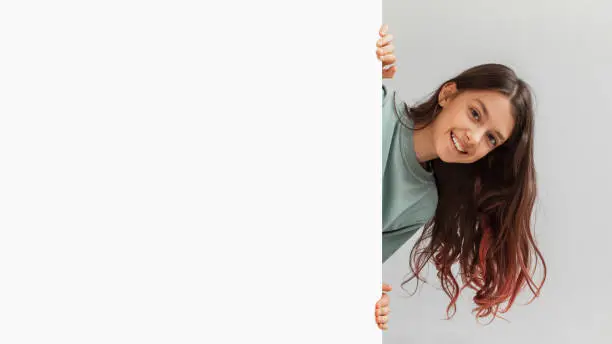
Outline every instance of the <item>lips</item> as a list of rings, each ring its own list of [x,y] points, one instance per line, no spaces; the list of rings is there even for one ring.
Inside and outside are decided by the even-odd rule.
[[[451,139],[451,141],[456,150],[461,154],[467,154],[467,152],[463,146],[462,145],[459,139],[455,136],[453,132],[450,133]]]

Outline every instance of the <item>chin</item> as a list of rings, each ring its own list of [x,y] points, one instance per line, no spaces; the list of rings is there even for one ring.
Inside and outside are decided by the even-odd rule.
[[[442,162],[447,163],[454,163],[453,159],[448,159],[447,157],[443,156],[439,156],[439,158]]]
[[[469,164],[474,162],[476,161],[467,157],[463,158],[453,155],[446,154],[442,154],[438,156],[440,160],[446,163],[463,164]]]

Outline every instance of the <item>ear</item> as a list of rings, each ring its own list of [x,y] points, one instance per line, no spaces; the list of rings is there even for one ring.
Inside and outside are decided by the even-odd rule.
[[[449,82],[444,85],[440,91],[438,97],[438,101],[440,106],[443,107],[448,104],[449,101],[457,94],[457,90],[456,83],[454,82]]]

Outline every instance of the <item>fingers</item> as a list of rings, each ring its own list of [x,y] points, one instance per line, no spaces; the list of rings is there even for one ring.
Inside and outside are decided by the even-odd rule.
[[[377,324],[379,329],[383,330],[387,330],[388,329],[388,325],[387,324],[383,324],[379,323]]]
[[[387,24],[383,24],[380,29],[379,31],[379,35],[382,37],[386,34],[388,30],[388,26]]]
[[[378,48],[376,52],[378,60],[379,59],[382,63],[383,61],[383,66],[387,65],[392,64],[396,61],[396,58],[394,54],[394,47],[395,46],[391,45],[383,48]]]
[[[383,330],[387,330],[388,328],[388,316],[376,316],[376,323],[379,329]]]
[[[387,307],[389,304],[390,299],[388,295],[384,293],[379,302],[380,302],[380,306],[379,308]]]
[[[387,66],[383,67],[382,77],[385,78],[392,78],[396,72],[397,71],[397,67],[394,65],[389,65],[391,66]]]
[[[376,51],[377,59],[382,62],[382,78],[392,78],[396,72],[398,68],[393,64],[397,61],[394,53],[395,47],[392,43],[393,35],[388,33],[388,25],[384,24],[381,28],[379,32],[381,38],[377,41],[376,45],[377,47]]]
[[[388,316],[377,316],[376,321],[378,322],[376,323],[382,324],[386,324],[388,321]]]
[[[394,74],[396,72],[397,68],[397,66],[395,65],[384,65],[383,68],[383,74]]]
[[[396,62],[396,58],[395,55],[391,54],[389,55],[385,55],[381,57],[379,57],[379,59],[383,64],[383,66],[389,65],[394,63]]]
[[[381,297],[376,304],[376,309],[377,309],[388,306],[389,304],[389,296],[385,293],[392,291],[392,286],[388,284],[384,283],[383,282],[382,289],[382,295]]]
[[[382,296],[376,304],[376,309],[377,309],[385,307],[389,305],[389,297],[387,294],[383,294]]]
[[[381,48],[377,48],[376,52],[379,58],[388,54],[392,54],[394,52],[395,48],[396,47],[392,44],[390,44],[386,46]]]
[[[379,308],[375,312],[377,317],[380,316],[387,316],[390,312],[390,308],[387,306]]]
[[[387,330],[388,329],[388,325],[389,315],[388,317],[389,312],[389,308],[387,307],[382,307],[384,308],[377,309],[375,313],[375,320],[377,325],[379,329],[383,330]]]
[[[388,33],[389,28],[387,24],[383,24],[379,31],[380,39],[376,43],[377,48],[376,53],[377,57],[382,63],[382,78],[392,78],[396,72],[398,68],[393,64],[396,62],[396,58],[394,54],[395,46],[391,43],[393,40],[393,35]]]
[[[393,35],[391,34],[386,34],[378,40],[377,41],[376,43],[377,47],[383,47],[389,44],[393,39]]]

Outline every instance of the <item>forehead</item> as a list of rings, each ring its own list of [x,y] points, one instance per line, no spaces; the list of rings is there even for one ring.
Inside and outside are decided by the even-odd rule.
[[[508,97],[500,92],[492,91],[474,91],[470,90],[463,93],[464,100],[470,103],[470,105],[477,106],[481,111],[485,111],[481,106],[484,105],[489,115],[487,121],[491,126],[502,133],[506,138],[510,136],[515,122],[512,113],[512,106]]]

